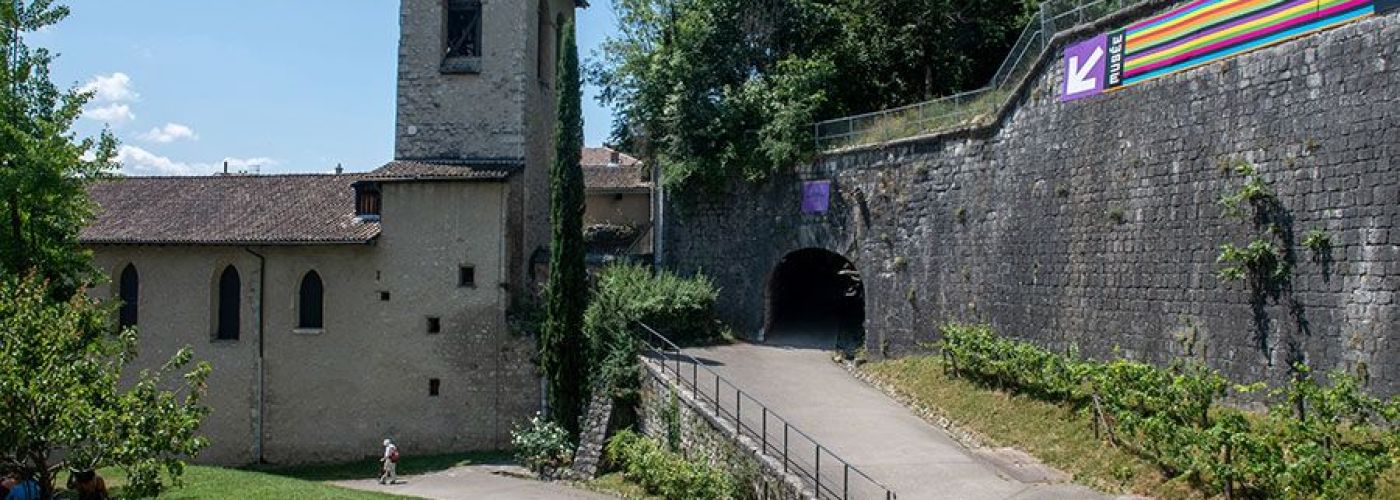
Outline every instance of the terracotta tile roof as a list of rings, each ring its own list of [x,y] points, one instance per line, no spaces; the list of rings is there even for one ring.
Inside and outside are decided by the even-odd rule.
[[[643,164],[640,160],[632,156],[607,147],[595,148],[584,147],[581,153],[581,165],[585,167],[600,167],[609,166],[612,161],[612,156],[615,152],[618,158],[617,163],[618,166],[631,167]]]
[[[586,188],[592,190],[642,190],[649,189],[651,185],[648,179],[649,173],[642,162],[636,158],[609,148],[584,148],[581,157],[581,164],[585,179]],[[613,154],[616,154],[616,163],[613,163]]]
[[[336,175],[280,175],[169,177],[129,177],[95,183],[88,190],[99,208],[93,222],[80,233],[80,241],[89,244],[281,245],[366,243],[380,234],[378,222],[362,222],[355,217],[353,183],[365,178],[362,174]]]
[[[523,168],[523,161],[518,159],[486,159],[469,161],[449,160],[395,160],[366,175],[364,179],[384,182],[407,181],[497,181],[506,179]]]
[[[644,190],[649,189],[651,184],[643,177],[646,173],[643,167],[636,166],[632,167],[583,167],[585,186],[587,190]]]

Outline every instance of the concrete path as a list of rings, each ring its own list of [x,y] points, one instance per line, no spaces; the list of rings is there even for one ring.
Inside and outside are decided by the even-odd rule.
[[[526,472],[518,467],[496,466],[464,466],[428,474],[413,476],[400,476],[398,484],[382,485],[373,479],[330,482],[335,485],[353,489],[381,492],[414,497],[439,500],[492,499],[511,500],[578,499],[594,500],[612,499],[613,497],[570,487],[563,483],[542,482],[515,476]]]
[[[831,360],[831,353],[820,349],[742,343],[686,350],[746,393],[737,404],[746,432],[754,436],[768,435],[769,450],[781,454],[782,424],[773,416],[764,416],[755,401],[761,402],[819,443],[895,492],[900,500],[933,499],[1007,499],[1104,498],[1102,494],[1079,485],[1036,482],[1037,473],[1005,465],[1014,462],[1014,454],[970,451],[899,403],[852,376]],[[883,497],[883,491],[851,473],[849,482],[840,463],[825,455],[820,468],[828,494],[839,496],[849,486],[855,498]],[[810,471],[814,470],[813,447],[796,444],[804,441],[789,431],[788,454]],[[721,386],[721,407],[731,419],[736,407],[734,390]],[[702,393],[711,398],[716,380],[699,369],[698,381]],[[689,379],[689,365],[681,365],[681,372]]]

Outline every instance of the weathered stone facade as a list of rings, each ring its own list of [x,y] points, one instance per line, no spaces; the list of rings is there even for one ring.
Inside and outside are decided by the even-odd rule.
[[[577,0],[482,0],[480,57],[474,73],[445,73],[441,70],[446,42],[445,0],[402,0],[401,4],[395,159],[421,160],[492,161],[504,160],[523,163],[524,171],[511,182],[523,185],[513,189],[509,215],[512,227],[523,232],[509,252],[512,275],[523,276],[528,273],[528,261],[535,251],[548,245],[548,175],[553,156],[552,140],[556,121],[554,80],[560,31],[573,16]],[[517,289],[517,298],[527,290]]]
[[[385,183],[381,235],[370,245],[201,246],[165,245],[94,245],[97,266],[115,277],[129,263],[140,272],[140,368],[156,367],[182,346],[192,346],[197,357],[214,365],[205,401],[212,411],[200,430],[212,444],[199,458],[201,462],[222,464],[322,462],[355,459],[376,453],[380,440],[390,436],[405,450],[417,454],[507,447],[511,427],[541,408],[533,338],[512,334],[505,323],[509,280],[503,259],[506,242],[500,207],[508,195],[504,182]],[[243,276],[239,340],[212,340],[218,276],[230,264]],[[324,327],[312,330],[298,329],[298,283],[307,272],[316,271],[324,282]],[[473,265],[477,287],[459,287],[458,266]],[[429,332],[429,318],[440,318],[440,332]],[[439,394],[430,394],[431,379],[439,380]],[[101,296],[116,296],[115,290],[94,290]]]
[[[871,353],[896,355],[918,351],[946,321],[984,321],[1009,334],[1061,350],[1073,346],[1094,357],[1122,356],[1159,362],[1186,356],[1203,359],[1241,382],[1282,378],[1290,355],[1300,353],[1315,367],[1364,371],[1374,392],[1400,393],[1400,165],[1400,15],[1390,13],[1088,100],[1062,104],[1058,98],[1062,78],[1057,56],[1026,84],[1013,107],[995,125],[829,154],[760,186],[735,185],[729,193],[699,196],[671,193],[664,223],[664,266],[684,273],[705,272],[723,289],[719,306],[725,319],[751,333],[762,328],[767,276],[784,255],[803,248],[824,248],[848,257],[863,275],[866,301],[866,347]],[[1262,230],[1223,214],[1219,198],[1242,183],[1219,167],[1242,160],[1255,165],[1277,193],[1287,218],[1295,262],[1288,290],[1258,302],[1245,285],[1218,280],[1220,245],[1245,243]],[[824,216],[799,213],[802,180],[832,180],[832,210]],[[1332,249],[1318,258],[1300,244],[1306,231],[1324,229],[1333,239]]]

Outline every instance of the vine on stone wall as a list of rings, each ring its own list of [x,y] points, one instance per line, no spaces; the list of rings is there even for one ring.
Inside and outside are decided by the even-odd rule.
[[[1245,281],[1253,291],[1268,291],[1276,289],[1290,279],[1291,267],[1284,243],[1291,238],[1291,230],[1287,230],[1280,224],[1287,219],[1286,213],[1271,187],[1259,174],[1255,166],[1247,162],[1240,161],[1231,166],[1228,171],[1245,177],[1245,182],[1237,190],[1225,193],[1219,200],[1226,216],[1243,220],[1251,224],[1256,233],[1251,241],[1241,247],[1229,242],[1222,245],[1217,262],[1227,265],[1219,271],[1218,276],[1223,281]]]
[[[1267,308],[1270,301],[1286,305],[1294,327],[1286,331],[1283,339],[1288,365],[1295,379],[1308,375],[1291,368],[1305,362],[1302,343],[1310,334],[1310,327],[1302,304],[1294,297],[1291,279],[1295,263],[1293,216],[1284,206],[1269,183],[1261,176],[1256,166],[1244,160],[1221,161],[1221,171],[1227,175],[1243,176],[1243,183],[1237,188],[1222,195],[1219,201],[1224,215],[1246,223],[1251,233],[1249,242],[1241,245],[1228,242],[1221,245],[1217,262],[1225,266],[1218,272],[1218,278],[1225,282],[1244,281],[1250,292],[1250,302],[1254,320],[1256,345],[1272,367],[1274,359],[1269,354],[1273,321]]]

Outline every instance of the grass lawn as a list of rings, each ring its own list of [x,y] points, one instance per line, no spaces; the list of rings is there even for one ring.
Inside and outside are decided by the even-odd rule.
[[[238,469],[203,466],[189,466],[182,480],[183,486],[168,491],[159,497],[182,500],[238,498],[259,499],[327,499],[372,500],[412,498],[402,496],[353,490],[323,483],[329,481],[376,478],[380,472],[377,459],[367,458],[359,461],[347,463],[280,467],[268,466],[252,466]],[[425,456],[404,456],[397,467],[400,476],[429,473],[466,465],[496,464],[513,463],[509,452],[475,452]],[[126,483],[125,474],[120,469],[110,468],[99,471],[115,497],[122,498],[121,489]],[[67,479],[65,475],[59,478],[60,485]]]
[[[630,500],[662,500],[662,497],[650,495],[641,485],[626,480],[621,472],[614,472],[601,475],[591,481],[577,483],[583,488],[597,492],[612,495]]]
[[[247,470],[202,466],[188,466],[182,480],[184,485],[161,494],[161,499],[194,500],[239,498],[244,499],[317,499],[378,500],[411,498],[401,496],[352,490],[312,481]],[[123,498],[121,488],[126,482],[125,474],[119,469],[102,469],[100,473],[116,498]]]
[[[1123,449],[1114,447],[1095,437],[1089,417],[1069,407],[980,387],[966,380],[947,377],[938,357],[912,357],[864,365],[861,369],[923,405],[932,408],[962,428],[981,434],[991,445],[1016,447],[1035,456],[1047,464],[1073,475],[1076,481],[1108,492],[1137,494],[1169,499],[1200,498],[1207,495],[1182,481],[1173,481],[1163,475],[1159,468]],[[1375,498],[1400,498],[1400,467],[1396,467],[1382,478]]]

